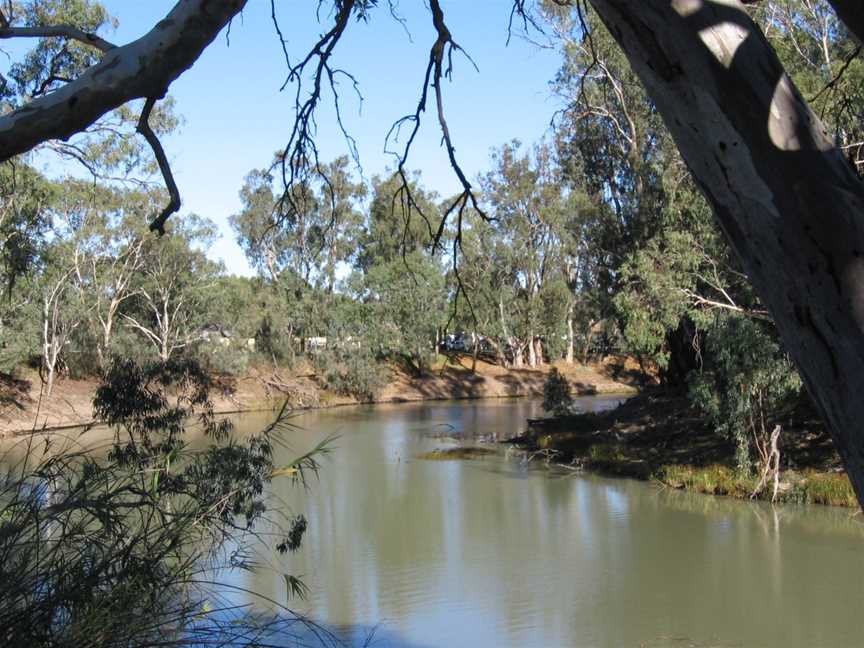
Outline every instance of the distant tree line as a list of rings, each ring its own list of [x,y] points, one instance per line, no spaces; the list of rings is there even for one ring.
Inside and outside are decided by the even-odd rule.
[[[415,374],[426,372],[448,334],[465,332],[464,351],[516,369],[555,361],[584,362],[599,352],[614,350],[635,356],[658,372],[663,385],[685,389],[741,447],[742,463],[754,418],[798,391],[800,383],[779,341],[774,324],[739,267],[659,115],[620,49],[592,11],[585,14],[587,33],[574,11],[550,3],[546,13],[549,31],[564,60],[552,86],[565,105],[547,139],[530,146],[512,140],[493,151],[489,170],[477,179],[480,212],[469,206],[440,232],[436,229],[450,200],[424,188],[418,172],[404,180],[395,174],[361,181],[347,157],[307,170],[287,195],[281,191],[280,160],[248,174],[240,191],[242,208],[230,221],[257,278],[233,277],[205,254],[217,234],[212,223],[201,217],[176,218],[163,238],[147,232],[146,225],[168,198],[147,186],[116,181],[155,168],[144,150],[110,129],[92,133],[84,146],[56,151],[85,164],[93,177],[52,179],[41,175],[26,157],[0,169],[0,264],[7,292],[0,308],[0,368],[7,372],[26,365],[40,369],[49,393],[57,375],[98,376],[115,356],[148,360],[194,356],[213,372],[242,373],[251,362],[286,366],[306,356],[329,387],[370,399],[386,378],[386,365],[396,361]],[[825,5],[778,1],[757,8],[754,14],[797,84],[808,95],[854,166],[860,166],[862,65],[854,42]],[[150,120],[159,132],[169,132],[178,123],[169,101]],[[15,69],[21,92],[40,82],[42,71]],[[121,109],[114,115],[119,126],[133,119]],[[96,27],[107,18],[84,15]]]

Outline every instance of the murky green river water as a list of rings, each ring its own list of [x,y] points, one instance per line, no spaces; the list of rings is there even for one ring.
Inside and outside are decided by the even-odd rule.
[[[290,557],[262,554],[263,565],[253,574],[235,574],[233,583],[285,602],[284,572],[302,576],[312,592],[307,600],[289,605],[335,630],[352,645],[362,645],[373,631],[372,646],[720,646],[864,646],[864,521],[844,510],[821,507],[776,507],[662,490],[651,484],[530,468],[502,455],[467,461],[428,461],[416,456],[430,450],[506,438],[523,429],[526,417],[539,415],[538,403],[527,401],[489,401],[347,408],[309,413],[294,419],[302,428],[287,438],[295,451],[305,450],[328,434],[340,435],[319,479],[307,493],[281,481],[276,494],[282,505],[309,518],[309,529],[301,551]],[[241,427],[258,427],[262,417],[241,418]],[[608,407],[608,401],[587,399],[585,407]]]

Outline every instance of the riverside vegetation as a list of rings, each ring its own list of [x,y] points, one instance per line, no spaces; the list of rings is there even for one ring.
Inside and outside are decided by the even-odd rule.
[[[530,421],[527,433],[511,441],[548,461],[579,467],[603,474],[651,480],[672,488],[745,499],[762,499],[774,502],[809,503],[859,508],[858,500],[827,433],[805,398],[782,401],[782,406],[760,414],[756,428],[748,410],[745,420],[736,422],[753,436],[746,449],[758,454],[758,461],[741,465],[741,445],[733,434],[721,433],[705,412],[698,388],[690,392],[650,388],[612,411],[594,414],[582,414],[571,411],[572,398],[567,378],[553,371],[546,383],[543,407],[553,417]],[[768,465],[766,421],[785,430],[784,443],[778,447],[776,461]],[[730,420],[725,429],[734,429],[735,422]]]
[[[242,207],[230,222],[257,277],[233,277],[206,255],[218,232],[206,213],[171,219],[161,237],[146,226],[174,198],[147,183],[160,163],[133,130],[159,137],[174,132],[180,120],[171,99],[138,103],[123,104],[73,141],[57,141],[0,165],[0,383],[2,408],[21,408],[22,381],[37,378],[47,400],[66,376],[102,382],[95,409],[118,432],[107,455],[31,446],[24,461],[4,470],[0,500],[1,635],[7,642],[49,645],[114,642],[118,644],[224,642],[223,634],[258,622],[244,617],[221,628],[198,590],[201,559],[244,566],[242,554],[224,555],[227,540],[263,525],[262,494],[270,478],[299,478],[318,467],[313,455],[279,468],[270,460],[274,429],[236,441],[209,407],[211,389],[262,366],[277,387],[283,373],[306,362],[326,389],[361,400],[374,400],[393,365],[418,378],[431,373],[437,352],[455,345],[474,365],[480,358],[508,369],[586,362],[614,351],[635,359],[652,390],[611,415],[569,416],[567,381],[553,374],[546,400],[558,417],[535,439],[538,449],[572,453],[588,465],[709,492],[831,503],[855,502],[837,461],[768,310],[715,222],[708,202],[680,156],[660,113],[598,15],[586,7],[544,1],[537,16],[563,61],[551,88],[565,105],[543,142],[505,142],[492,152],[488,169],[477,177],[476,201],[436,194],[403,165],[366,182],[345,156],[324,163],[286,151],[249,172],[239,188]],[[751,13],[797,87],[807,96],[856,174],[862,166],[864,67],[856,41],[822,0],[757,2]],[[74,81],[111,49],[100,38],[40,38],[2,77],[0,108],[10,114]],[[76,26],[72,34],[104,32],[114,20],[97,1],[42,0],[5,3],[0,11],[5,35],[47,24]],[[188,416],[194,414],[215,445],[194,453],[183,440]],[[277,546],[288,551],[301,540],[305,521],[292,519]],[[286,165],[303,180],[286,188],[279,178]],[[627,416],[652,415],[650,425],[629,426]],[[286,574],[288,592],[303,593],[301,582]],[[376,2],[362,2],[355,9],[364,20]],[[61,156],[57,167],[41,164],[49,152]],[[356,3],[335,3],[349,19]],[[444,218],[459,203],[459,224]],[[80,162],[88,175],[67,171]]]

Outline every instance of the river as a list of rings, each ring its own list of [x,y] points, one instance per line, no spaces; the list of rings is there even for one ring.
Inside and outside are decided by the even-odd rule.
[[[280,459],[309,448],[328,435],[339,435],[319,477],[304,491],[283,480],[276,484],[271,506],[307,516],[309,528],[300,552],[283,557],[263,551],[259,569],[232,574],[233,584],[283,602],[287,599],[283,572],[301,576],[311,591],[306,601],[290,600],[289,605],[337,633],[349,644],[386,647],[469,646],[797,647],[864,645],[864,520],[841,508],[769,505],[687,494],[636,481],[604,478],[525,463],[503,452],[481,459],[440,461],[417,458],[422,453],[439,448],[489,443],[519,433],[527,417],[540,415],[539,404],[528,399],[355,407],[304,413],[293,421],[299,428],[285,439],[291,447]],[[240,418],[239,428],[254,429],[265,421],[259,414]],[[582,399],[585,409],[609,407],[611,399]]]

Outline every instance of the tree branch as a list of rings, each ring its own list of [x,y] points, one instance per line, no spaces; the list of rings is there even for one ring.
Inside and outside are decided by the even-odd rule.
[[[151,223],[149,229],[164,235],[164,225],[168,217],[179,210],[181,205],[181,198],[166,155],[159,139],[149,124],[149,118],[156,101],[156,97],[149,97],[146,101],[136,129],[146,140],[152,149],[163,177],[170,196],[170,202]]]
[[[215,38],[219,32],[245,5],[248,0],[179,0],[167,16],[143,37],[126,45],[108,50],[100,62],[88,69],[76,79],[53,92],[30,102],[0,118],[0,162],[30,150],[39,144],[52,139],[66,139],[88,127],[105,114],[135,99],[162,96],[172,82],[193,65],[203,51]]]
[[[95,48],[103,52],[108,52],[118,47],[95,34],[85,32],[71,25],[54,25],[52,26],[24,27],[14,27],[4,26],[0,27],[0,39],[23,38],[64,38],[74,40]]]

